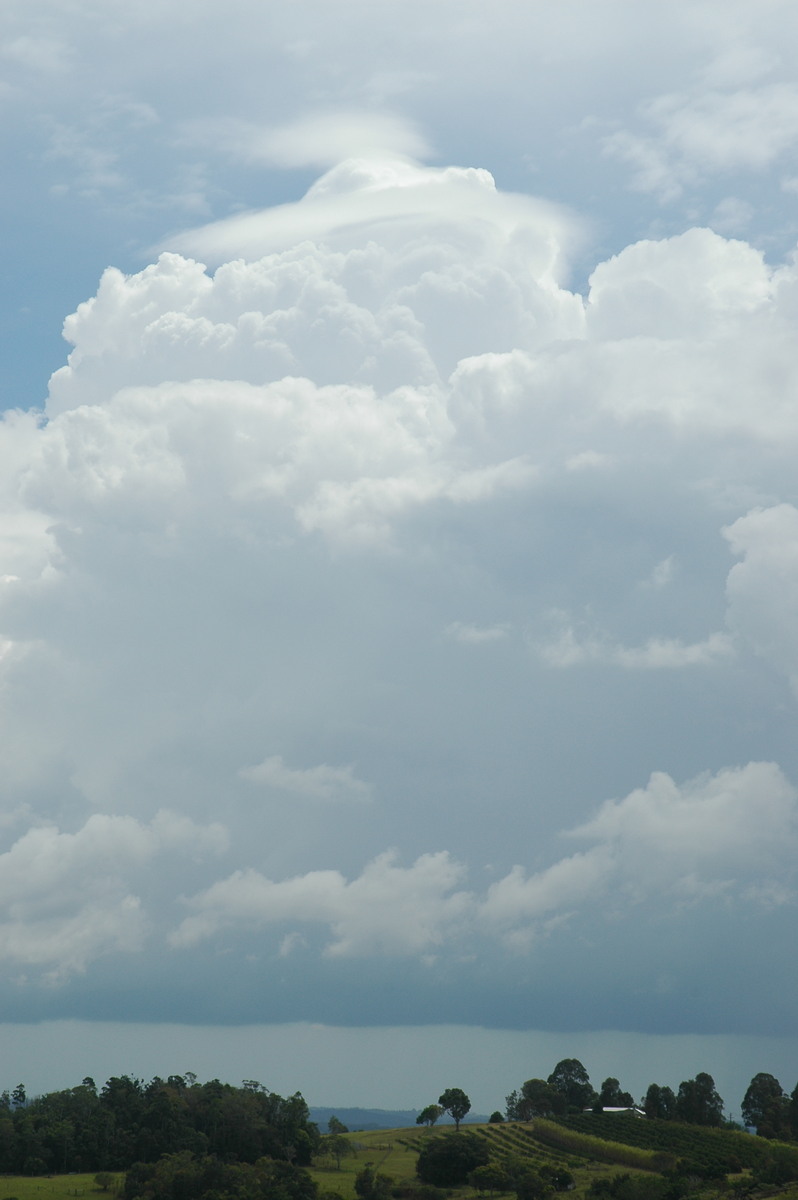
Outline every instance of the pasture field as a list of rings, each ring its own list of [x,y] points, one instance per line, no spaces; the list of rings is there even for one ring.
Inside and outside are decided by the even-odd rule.
[[[390,1176],[398,1183],[416,1179],[415,1168],[418,1153],[427,1135],[423,1130],[407,1129],[384,1130],[380,1129],[349,1134],[345,1136],[354,1150],[353,1157],[342,1157],[339,1170],[334,1160],[327,1162],[318,1159],[308,1171],[318,1184],[320,1191],[336,1191],[347,1200],[355,1199],[354,1180],[357,1175],[369,1162],[376,1172]]]
[[[604,1130],[598,1122],[578,1122],[577,1130],[565,1124],[538,1120],[534,1124],[516,1123],[465,1126],[468,1131],[485,1140],[492,1161],[510,1168],[520,1160],[536,1171],[546,1166],[569,1171],[575,1186],[567,1195],[572,1200],[583,1200],[592,1182],[621,1173],[650,1178],[673,1164],[687,1132],[657,1130],[658,1122],[635,1122],[635,1126],[615,1118]],[[354,1184],[357,1174],[369,1164],[375,1172],[388,1176],[397,1188],[417,1183],[416,1164],[418,1153],[430,1138],[459,1136],[451,1127],[432,1129],[412,1127],[355,1132],[344,1135],[353,1152],[339,1159],[317,1159],[309,1170],[321,1193],[336,1193],[345,1200],[357,1200]],[[107,1192],[97,1187],[94,1174],[29,1177],[0,1176],[0,1200],[114,1200],[124,1181],[124,1173],[119,1172]],[[732,1139],[719,1137],[716,1130],[690,1131],[691,1161],[713,1163],[720,1147],[739,1149],[741,1137],[748,1155],[759,1155],[769,1144],[742,1134]],[[779,1200],[798,1200],[798,1183],[757,1191],[760,1200],[778,1196]],[[486,1200],[473,1189],[465,1186],[449,1190],[449,1195],[464,1200]],[[693,1200],[713,1200],[720,1195],[717,1187],[693,1193]],[[611,1141],[586,1130],[613,1133]],[[739,1163],[728,1160],[721,1165],[740,1171]],[[667,1143],[665,1133],[674,1141]]]
[[[124,1173],[114,1174],[115,1183],[105,1193],[97,1186],[92,1173],[34,1177],[18,1176],[0,1176],[0,1200],[103,1200],[103,1197],[112,1200],[117,1186],[121,1187],[124,1179]]]
[[[342,1158],[339,1169],[333,1159],[326,1163],[317,1160],[310,1172],[322,1191],[338,1192],[345,1200],[355,1200],[354,1182],[357,1174],[368,1164],[377,1172],[391,1177],[396,1185],[416,1181],[415,1165],[418,1153],[428,1138],[442,1136],[458,1136],[449,1126],[442,1129],[406,1128],[360,1132],[346,1135],[355,1152],[353,1156]],[[486,1139],[490,1150],[491,1160],[500,1163],[522,1158],[535,1170],[544,1164],[569,1170],[574,1177],[575,1189],[567,1195],[574,1198],[583,1195],[591,1182],[597,1178],[614,1174],[620,1167],[610,1156],[601,1162],[585,1155],[542,1144],[531,1135],[531,1127],[519,1123],[492,1125],[468,1125],[463,1128]],[[477,1193],[471,1188],[456,1189],[458,1195],[475,1197]],[[630,1172],[628,1163],[622,1169]]]

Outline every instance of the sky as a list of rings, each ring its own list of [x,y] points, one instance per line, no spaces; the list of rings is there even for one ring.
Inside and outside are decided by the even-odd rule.
[[[635,1093],[710,1071],[733,1116],[753,1073],[770,1070],[791,1091],[798,1078],[796,921],[798,825],[798,341],[798,11],[785,0],[708,2],[411,0],[159,0],[5,0],[0,8],[0,214],[5,231],[0,312],[0,1062],[32,1092],[127,1072],[252,1078],[315,1103],[420,1108],[447,1086],[463,1086],[484,1112],[562,1057],[581,1056],[595,1085],[611,1073]]]

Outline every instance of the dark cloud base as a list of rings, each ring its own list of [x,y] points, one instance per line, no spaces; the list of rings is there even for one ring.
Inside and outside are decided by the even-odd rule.
[[[373,959],[317,960],[308,952],[289,958],[244,962],[253,944],[231,941],[221,955],[194,952],[185,963],[175,957],[152,962],[145,978],[130,957],[97,962],[91,974],[50,989],[5,984],[0,992],[4,1019],[13,1023],[73,1018],[103,1021],[233,1025],[308,1022],[347,1027],[470,1025],[499,1029],[562,1032],[614,1029],[646,1034],[713,1034],[791,1036],[797,1033],[798,964],[791,954],[774,955],[773,944],[789,945],[793,918],[721,913],[695,937],[689,934],[690,913],[674,916],[650,914],[643,934],[643,906],[624,915],[621,904],[611,924],[586,923],[556,951],[544,941],[525,961],[483,952],[479,962],[418,963]],[[745,958],[734,952],[738,944],[746,945]],[[633,959],[629,921],[635,925]],[[759,989],[750,987],[752,977],[762,981]]]

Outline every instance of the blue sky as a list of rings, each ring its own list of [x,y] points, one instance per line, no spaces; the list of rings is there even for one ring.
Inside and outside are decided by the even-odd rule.
[[[661,1063],[663,1084],[709,1069],[732,1109],[756,1069],[798,1078],[795,999],[798,497],[795,486],[798,281],[798,91],[795,8],[787,3],[491,3],[143,3],[8,1],[0,14],[3,259],[0,575],[0,1004],[8,1046],[33,1021],[52,1038],[76,1021],[91,1075],[151,1069],[109,1061],[108,1037],[134,1059],[142,1043],[190,1055],[200,1028],[216,1074],[236,1078],[234,1034],[290,1048],[297,1081],[313,1102],[412,1106],[406,1087],[369,1076],[340,1096],[335,1047],[381,1043],[387,1064],[437,1026],[445,1065],[420,1052],[419,1105],[452,1080],[466,1043],[476,1060],[519,1064],[502,1085],[482,1066],[463,1082],[489,1111],[518,1083],[583,1048],[594,1082],[610,1072],[638,1092]],[[58,1085],[45,1053],[27,1072],[28,1087]],[[151,1071],[198,1070],[198,1062],[158,1062]]]

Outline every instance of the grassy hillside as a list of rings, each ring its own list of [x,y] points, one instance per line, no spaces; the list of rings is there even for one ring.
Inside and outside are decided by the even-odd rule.
[[[675,1160],[689,1161],[707,1170],[725,1174],[737,1172],[746,1168],[754,1169],[763,1165],[771,1152],[771,1143],[740,1131],[717,1129],[660,1120],[644,1120],[631,1116],[586,1113],[559,1119],[557,1124],[579,1134],[588,1135],[671,1156]]]
[[[42,1177],[0,1176],[0,1200],[81,1200],[112,1200],[115,1188],[113,1187],[106,1192],[101,1191],[94,1182],[94,1173]],[[124,1178],[123,1174],[113,1176],[120,1186]]]
[[[716,1200],[728,1189],[729,1196],[745,1200],[752,1191],[755,1200],[798,1200],[798,1185],[755,1187],[749,1171],[760,1168],[779,1150],[779,1145],[741,1133],[630,1118],[590,1115],[557,1121],[469,1126],[469,1131],[484,1140],[493,1162],[510,1169],[524,1163],[539,1173],[543,1167],[568,1171],[574,1179],[574,1189],[561,1195],[584,1200],[591,1185],[603,1180],[603,1189],[620,1173],[637,1182],[635,1196],[662,1194],[664,1183],[657,1173],[670,1169],[677,1163],[695,1167],[699,1179],[712,1179],[711,1186],[691,1184],[690,1200]],[[310,1172],[322,1192],[333,1192],[348,1200],[356,1200],[355,1177],[367,1165],[392,1179],[397,1199],[412,1200],[418,1153],[430,1138],[461,1136],[450,1129],[412,1127],[389,1130],[379,1129],[345,1135],[353,1153],[340,1161],[317,1159]],[[95,1184],[93,1175],[69,1175],[38,1178],[0,1176],[0,1200],[112,1200],[113,1190],[103,1193]],[[475,1190],[464,1186],[446,1194],[464,1200],[478,1200]],[[781,1147],[789,1156],[798,1156],[798,1146]],[[724,1173],[733,1176],[729,1185],[716,1182]]]
[[[357,1175],[369,1162],[377,1172],[389,1176],[398,1182],[415,1179],[415,1165],[424,1134],[415,1130],[401,1129],[388,1130],[380,1129],[346,1135],[354,1153],[352,1157],[343,1158],[338,1169],[334,1160],[318,1160],[309,1171],[318,1184],[320,1191],[336,1191],[347,1200],[355,1200],[354,1181]]]
[[[594,1126],[588,1126],[585,1131],[572,1128],[560,1122],[536,1119],[530,1128],[531,1136],[545,1145],[563,1152],[579,1155],[589,1160],[617,1164],[627,1168],[660,1173],[672,1170],[676,1165],[677,1159],[674,1154],[636,1144],[630,1144],[616,1138],[616,1128],[610,1127],[607,1132],[613,1136],[612,1140],[605,1135],[599,1136]]]
[[[595,1146],[584,1144],[581,1150],[544,1143],[536,1136],[532,1126],[519,1124],[495,1125],[469,1125],[469,1131],[486,1140],[492,1160],[506,1165],[513,1160],[523,1159],[536,1171],[545,1166],[568,1169],[574,1177],[576,1188],[568,1195],[580,1197],[595,1178],[612,1175],[622,1162],[625,1170],[641,1170],[628,1162],[630,1151],[628,1146],[607,1147],[601,1156]],[[347,1200],[355,1200],[354,1181],[357,1174],[369,1162],[376,1171],[391,1177],[396,1185],[411,1184],[416,1181],[415,1167],[418,1154],[427,1139],[440,1136],[459,1136],[451,1130],[408,1128],[362,1132],[346,1136],[355,1151],[353,1157],[341,1159],[340,1170],[333,1160],[316,1163],[311,1171],[321,1190],[338,1192]],[[650,1155],[641,1155],[647,1171],[651,1170]],[[475,1195],[472,1189],[464,1188],[463,1194]],[[563,1129],[559,1132],[567,1137],[568,1131]]]

